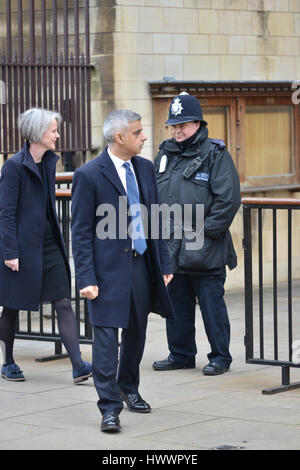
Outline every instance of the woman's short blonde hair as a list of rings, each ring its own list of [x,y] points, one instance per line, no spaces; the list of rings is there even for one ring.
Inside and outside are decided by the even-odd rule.
[[[59,126],[62,120],[61,115],[57,112],[44,109],[36,108],[31,108],[26,111],[19,116],[18,123],[18,127],[22,137],[30,142],[40,142],[41,139],[44,133],[50,126],[53,120],[56,119]]]

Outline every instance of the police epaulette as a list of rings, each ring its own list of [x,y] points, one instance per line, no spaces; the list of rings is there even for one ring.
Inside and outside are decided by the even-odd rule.
[[[165,143],[169,140],[171,139],[166,139],[164,140],[161,142],[160,142],[159,146],[159,150],[161,150],[161,147],[164,146]]]
[[[221,147],[221,148],[225,148],[225,142],[221,139],[211,139],[213,143],[214,143]]]

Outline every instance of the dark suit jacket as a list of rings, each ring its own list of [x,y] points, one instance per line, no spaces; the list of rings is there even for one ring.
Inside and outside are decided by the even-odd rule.
[[[43,265],[43,244],[46,219],[46,199],[44,185],[37,167],[28,149],[28,143],[25,143],[23,148],[5,162],[1,170],[0,187],[0,305],[17,309],[39,310],[42,283]],[[50,194],[50,201],[55,220],[56,229],[60,246],[65,259],[70,281],[71,279],[64,242],[56,215],[55,200],[55,174],[56,164],[59,157],[51,151],[47,151],[44,156],[45,165]],[[4,264],[4,260],[12,259],[19,258],[19,271],[13,271]]]
[[[82,166],[74,173],[72,189],[72,243],[77,283],[79,289],[92,285],[99,285],[99,295],[94,301],[88,301],[91,323],[98,326],[127,328],[130,304],[132,257],[132,242],[127,232],[119,237],[119,221],[125,217],[128,223],[127,207],[124,202],[120,204],[120,196],[126,197],[126,193],[114,165],[105,149],[100,156]],[[154,300],[159,303],[160,315],[168,317],[173,317],[173,309],[162,275],[172,273],[167,243],[160,238],[154,239],[148,239],[147,257],[150,264],[150,271],[153,281],[153,289],[158,297]],[[155,174],[152,162],[136,155],[132,160],[142,193],[143,204],[147,207],[148,215],[148,230],[151,234],[151,205],[158,204],[158,198]],[[116,228],[116,239],[104,238],[100,239],[97,235],[97,224],[103,223],[107,214],[102,214],[103,204],[108,204],[115,210]]]

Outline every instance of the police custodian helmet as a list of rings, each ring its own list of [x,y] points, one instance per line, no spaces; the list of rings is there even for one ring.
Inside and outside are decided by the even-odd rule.
[[[183,92],[173,98],[169,108],[169,117],[165,124],[170,125],[174,125],[194,121],[200,121],[207,126],[207,122],[203,120],[203,115],[201,106],[198,100],[194,96],[190,95],[186,92]]]

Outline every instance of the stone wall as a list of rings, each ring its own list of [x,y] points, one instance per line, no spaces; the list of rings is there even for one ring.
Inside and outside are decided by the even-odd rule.
[[[104,68],[98,72],[97,81],[103,74],[106,81],[108,72],[114,83],[114,101],[110,89],[108,94],[103,93],[94,105],[97,110],[95,128],[95,143],[97,143],[97,122],[101,127],[101,122],[113,101],[116,108],[130,107],[141,113],[148,140],[144,149],[144,156],[152,158],[156,151],[152,143],[152,104],[147,82],[161,80],[165,77],[173,77],[177,80],[294,80],[300,75],[299,43],[300,39],[300,2],[295,0],[118,0],[111,2],[99,0],[91,9],[92,33],[100,31],[100,18],[114,11],[114,22],[105,21],[106,35],[113,33],[108,44],[102,41],[102,50],[92,51]]]
[[[141,113],[148,140],[144,149],[144,156],[151,159],[156,153],[152,140],[153,125],[152,103],[147,82],[161,80],[165,77],[172,77],[177,80],[294,80],[300,77],[300,0],[90,0],[90,32],[91,60],[95,67],[92,76],[92,130],[94,153],[88,157],[92,159],[103,146],[102,125],[105,117],[110,110],[117,107],[130,107]],[[0,2],[0,45],[5,43],[6,32],[5,2]],[[12,31],[17,46],[17,0],[12,0]],[[58,29],[63,31],[62,16],[63,0],[58,0]],[[40,32],[40,2],[36,1],[36,30]],[[69,11],[70,45],[73,37],[71,1]],[[24,17],[24,33],[28,31],[26,11]],[[48,0],[49,22],[52,2]],[[24,9],[28,8],[28,1],[23,0]],[[83,9],[84,1],[80,0],[79,4]]]

